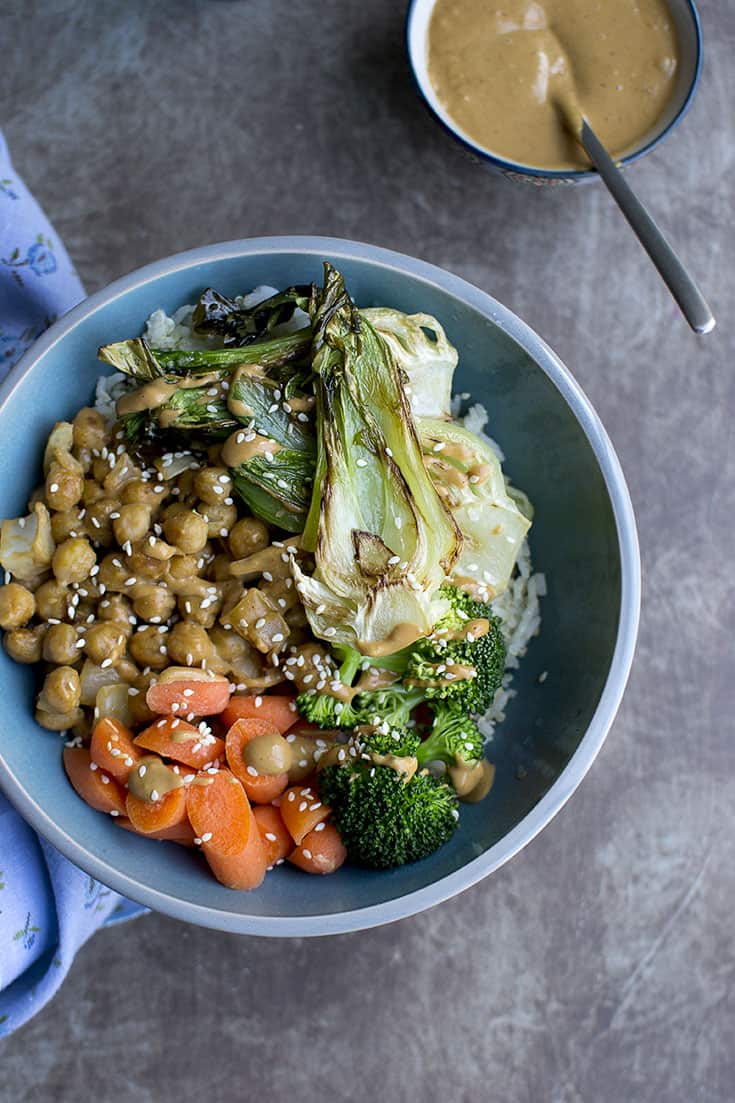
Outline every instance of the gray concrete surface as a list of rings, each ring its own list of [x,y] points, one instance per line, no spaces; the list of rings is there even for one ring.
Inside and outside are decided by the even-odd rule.
[[[403,3],[392,0],[160,0],[0,2],[2,119],[17,165],[52,215],[90,290],[157,256],[206,242],[263,233],[316,232],[368,240],[424,257],[468,277],[516,310],[558,351],[591,396],[617,444],[637,509],[646,574],[640,646],[628,694],[606,747],[576,796],[543,835],[507,867],[454,902],[389,928],[327,940],[282,942],[217,935],[155,916],[97,936],[82,953],[56,1002],[0,1049],[2,1102],[228,1103],[245,1099],[492,1103],[727,1103],[735,1097],[733,954],[735,786],[733,782],[733,528],[734,302],[732,206],[735,10],[731,4],[702,0],[707,66],[694,108],[674,136],[629,174],[706,288],[720,323],[712,337],[694,339],[606,195],[600,189],[540,190],[495,179],[449,141],[417,103],[402,54]]]

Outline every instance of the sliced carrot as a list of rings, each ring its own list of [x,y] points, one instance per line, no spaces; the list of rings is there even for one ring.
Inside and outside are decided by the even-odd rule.
[[[190,847],[194,847],[194,832],[187,820],[167,828],[163,828],[156,831],[144,833],[146,838],[171,841]],[[141,834],[133,825],[129,818],[121,816],[115,820],[117,825],[135,834]]]
[[[175,760],[196,769],[200,769],[216,758],[224,756],[225,750],[224,741],[210,734],[202,734],[199,728],[175,716],[164,716],[148,727],[133,740],[137,746]]]
[[[230,700],[230,684],[227,678],[220,676],[215,676],[207,680],[180,678],[165,682],[160,680],[149,686],[146,695],[146,703],[153,713],[200,717],[221,713]]]
[[[222,717],[228,728],[240,719],[258,719],[270,722],[282,735],[298,720],[295,698],[283,695],[237,695],[232,697],[223,712]]]
[[[229,770],[220,770],[213,774],[205,773],[199,775],[187,789],[187,803],[189,818],[205,856],[216,878],[226,887],[244,890],[256,888],[264,879],[268,862],[260,832],[244,788]]]
[[[187,820],[187,804],[186,787],[182,786],[166,793],[156,802],[142,800],[129,791],[126,800],[126,812],[133,826],[139,833],[148,835],[181,824]]]
[[[131,770],[139,761],[141,754],[135,745],[133,732],[118,720],[111,717],[105,717],[97,723],[91,736],[90,753],[93,762],[123,785],[126,785]]]
[[[289,855],[288,860],[308,873],[325,875],[333,872],[344,863],[347,853],[336,828],[333,824],[320,824],[306,835],[299,846]]]
[[[80,747],[65,747],[63,753],[63,761],[66,773],[74,789],[85,802],[98,811],[115,815],[125,815],[126,809],[125,792],[121,785],[93,762],[88,749]]]
[[[290,788],[282,795],[279,809],[285,824],[295,843],[299,845],[307,834],[330,815],[331,809],[321,801],[315,788],[310,785],[297,785]]]
[[[278,775],[254,774],[249,771],[253,768],[246,766],[243,756],[244,747],[257,736],[280,734],[276,726],[267,720],[243,718],[235,721],[228,731],[225,742],[227,762],[232,772],[242,784],[249,799],[260,804],[268,804],[285,790],[288,783],[288,774],[284,772]]]
[[[260,830],[266,852],[266,858],[269,867],[275,865],[277,861],[284,859],[290,854],[294,846],[293,841],[286,827],[278,808],[268,805],[260,805],[253,808],[253,814]]]

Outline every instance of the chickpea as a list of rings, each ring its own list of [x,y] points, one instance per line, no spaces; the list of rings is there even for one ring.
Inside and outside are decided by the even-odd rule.
[[[45,484],[35,488],[29,497],[27,505],[28,512],[30,513],[34,512],[36,503],[41,503],[46,504],[46,491]]]
[[[3,640],[4,647],[9,656],[16,662],[23,663],[36,663],[41,662],[43,641],[47,628],[46,624],[30,627],[18,628],[5,633]]]
[[[232,480],[226,467],[206,467],[197,472],[194,482],[195,490],[200,499],[210,505],[220,504],[226,498],[230,497],[232,493]]]
[[[169,518],[177,516],[177,515],[188,511],[189,507],[180,501],[171,501],[167,503],[162,511],[160,519],[161,523],[165,525],[166,522]]]
[[[125,652],[127,641],[127,636],[123,629],[111,621],[95,623],[91,625],[85,635],[85,652],[93,663],[100,665],[108,660],[107,665],[113,665],[120,660]]]
[[[141,504],[149,507],[152,514],[157,513],[163,503],[164,493],[156,492],[156,488],[159,484],[137,479],[126,483],[121,492],[121,502],[125,505]]]
[[[132,503],[118,507],[117,515],[113,520],[113,530],[116,541],[122,546],[125,542],[142,540],[150,528],[151,520],[151,508],[142,503]]]
[[[87,507],[104,496],[104,491],[97,481],[93,478],[85,478],[82,496],[82,504]]]
[[[148,687],[156,681],[156,674],[152,672],[146,674],[140,674],[130,686],[129,691],[129,706],[132,718],[136,726],[148,725],[156,716],[148,707],[146,703],[146,694]]]
[[[174,485],[172,491],[180,501],[196,497],[195,486],[196,469],[189,468],[180,474],[174,481]]]
[[[75,446],[73,453],[80,465],[82,471],[85,475],[91,471],[94,459],[94,457],[90,449],[84,448],[79,448]]]
[[[125,593],[130,589],[126,584],[130,578],[134,578],[130,562],[130,557],[126,557],[122,551],[107,554],[99,564],[99,572],[97,576],[100,583],[105,586],[107,590],[113,592]]]
[[[188,555],[175,555],[169,562],[169,575],[176,580],[181,580],[190,578],[196,575],[199,569],[198,561],[196,556]]]
[[[208,569],[208,575],[213,579],[217,581],[224,582],[232,579],[230,571],[230,566],[231,560],[229,555],[223,553],[214,557]]]
[[[97,616],[100,621],[113,623],[123,631],[129,637],[132,633],[135,618],[130,600],[122,593],[111,593],[100,601],[97,611]]]
[[[145,549],[149,547],[145,541],[135,545],[133,549],[133,555],[126,558],[129,576],[133,577],[137,580],[144,580],[155,581],[163,579],[167,572],[167,560],[146,554]]]
[[[90,572],[96,563],[96,556],[94,550],[86,538],[78,537],[68,539],[57,547],[52,558],[52,569],[57,580],[62,583],[80,582],[90,577]]]
[[[168,636],[167,642],[170,659],[176,664],[184,666],[199,666],[203,660],[209,662],[213,655],[213,647],[205,628],[196,624],[181,621],[174,625]]]
[[[236,559],[244,558],[268,546],[270,542],[270,536],[268,528],[263,521],[255,518],[242,518],[231,527],[228,543],[232,557]]]
[[[127,452],[123,451],[116,459],[114,465],[110,466],[108,458],[108,471],[103,481],[103,486],[107,495],[116,496],[120,493],[125,484],[140,478],[141,472]]]
[[[121,509],[120,502],[114,498],[102,497],[89,505],[84,520],[84,530],[87,536],[96,543],[106,547],[113,545],[115,541],[113,527],[116,515]]]
[[[176,606],[176,598],[166,586],[150,582],[141,583],[133,588],[133,609],[135,614],[142,619],[154,624],[158,624],[168,619]]]
[[[206,628],[212,627],[215,623],[222,604],[222,598],[220,593],[212,594],[208,592],[203,596],[179,596],[178,605],[181,615],[191,622],[201,625]]]
[[[63,732],[69,730],[74,730],[77,725],[81,724],[84,720],[84,711],[80,708],[76,708],[64,713],[50,712],[39,707],[35,713],[35,720],[39,725],[47,730]]]
[[[208,526],[208,534],[210,538],[221,537],[225,538],[229,536],[230,530],[237,520],[237,509],[234,504],[228,505],[223,503],[202,505],[202,512]]]
[[[78,507],[73,507],[68,510],[58,511],[51,514],[51,527],[52,535],[56,544],[60,544],[71,535],[78,535],[85,529],[84,520],[80,516],[80,511]]]
[[[73,440],[75,447],[93,450],[100,450],[105,446],[107,435],[107,429],[105,419],[99,410],[89,407],[83,407],[76,415],[73,420]]]
[[[53,713],[66,713],[79,707],[81,695],[81,684],[78,672],[69,666],[58,666],[47,675],[37,701],[37,708]]]
[[[81,649],[79,645],[81,641],[75,627],[70,624],[63,623],[50,625],[43,641],[42,656],[45,661],[68,666],[76,662],[79,658]]]
[[[223,663],[230,669],[230,664],[246,657],[251,657],[254,663],[260,666],[260,656],[251,646],[248,642],[238,635],[235,631],[217,625],[212,628],[210,635],[210,639]]]
[[[192,510],[184,510],[177,511],[164,521],[164,531],[167,541],[184,554],[190,554],[195,555],[201,552],[207,543],[208,533],[208,525],[204,518]]]
[[[131,685],[135,683],[140,676],[140,671],[134,662],[128,656],[123,656],[115,665],[115,669],[121,681],[125,682]]]
[[[293,681],[300,693],[314,688],[321,679],[333,677],[334,668],[325,649],[316,643],[308,643],[297,648],[297,658],[305,661],[300,665],[294,665],[290,667],[290,671],[293,675]]]
[[[55,579],[50,579],[40,585],[35,594],[37,614],[43,620],[57,619],[62,621],[66,617],[70,594],[68,588]]]
[[[11,582],[0,587],[0,627],[4,630],[12,630],[24,626],[34,615],[36,608],[36,600],[33,594],[24,586],[18,583]]]
[[[167,634],[159,632],[158,627],[148,626],[134,633],[129,642],[129,650],[130,654],[139,667],[149,667],[155,670],[161,670],[170,664],[167,651]]]
[[[58,459],[51,463],[46,480],[46,501],[51,510],[67,510],[74,506],[82,497],[84,486],[84,478],[81,466],[69,453],[63,455],[63,462]]]

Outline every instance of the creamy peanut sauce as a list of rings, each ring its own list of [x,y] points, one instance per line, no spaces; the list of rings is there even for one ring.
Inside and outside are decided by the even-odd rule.
[[[181,787],[183,783],[181,776],[177,774],[157,756],[150,755],[143,757],[130,773],[128,781],[128,789],[134,796],[143,801],[155,803],[169,792]]]
[[[265,373],[263,368],[257,364],[241,364],[234,370],[230,382],[230,388],[228,394],[228,410],[236,417],[253,417],[254,411],[242,400],[237,397],[238,385],[243,376],[263,377]]]
[[[428,29],[429,77],[445,109],[472,140],[500,157],[541,168],[574,169],[589,167],[589,160],[573,136],[584,115],[609,151],[618,157],[635,147],[660,118],[672,93],[678,54],[676,32],[666,0],[438,0]]]
[[[358,641],[357,647],[362,654],[371,657],[379,657],[391,655],[413,643],[424,635],[418,626],[409,622],[402,622],[395,625],[395,626],[384,640],[376,641]]]
[[[223,463],[231,468],[235,468],[251,459],[257,455],[274,454],[281,450],[281,446],[271,439],[241,427],[229,436],[222,447],[221,454]]]
[[[460,758],[457,765],[448,767],[449,777],[460,799],[468,803],[476,803],[483,799],[489,793],[494,781],[495,767],[484,758],[474,762],[466,763]]]
[[[214,384],[221,385],[221,376],[217,373],[210,373],[197,376],[185,376],[170,384],[162,379],[153,380],[122,396],[117,403],[117,412],[120,416],[154,409],[165,404],[179,390],[184,390],[208,387]]]
[[[415,775],[418,769],[418,759],[414,756],[399,756],[392,754],[379,754],[371,751],[370,755],[371,761],[378,766],[385,766],[393,770],[407,782]]]
[[[288,772],[293,760],[293,753],[292,746],[281,734],[273,733],[255,737],[243,747],[243,759],[246,765],[255,769],[258,775],[277,775]]]

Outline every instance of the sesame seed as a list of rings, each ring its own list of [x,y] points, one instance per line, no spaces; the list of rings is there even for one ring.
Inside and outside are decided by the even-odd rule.
[[[365,459],[361,458],[356,461],[356,466],[362,468],[363,468],[367,466],[367,462]]]
[[[305,858],[310,859],[312,858],[312,852],[307,848],[303,848],[302,853]]]
[[[201,837],[201,839],[202,843],[206,843],[212,839],[212,832],[205,832]]]
[[[295,801],[295,794],[292,790],[288,795],[288,801],[291,802]]]
[[[59,488],[59,487],[58,483],[52,483],[49,488],[50,493],[54,493],[58,492]]]

